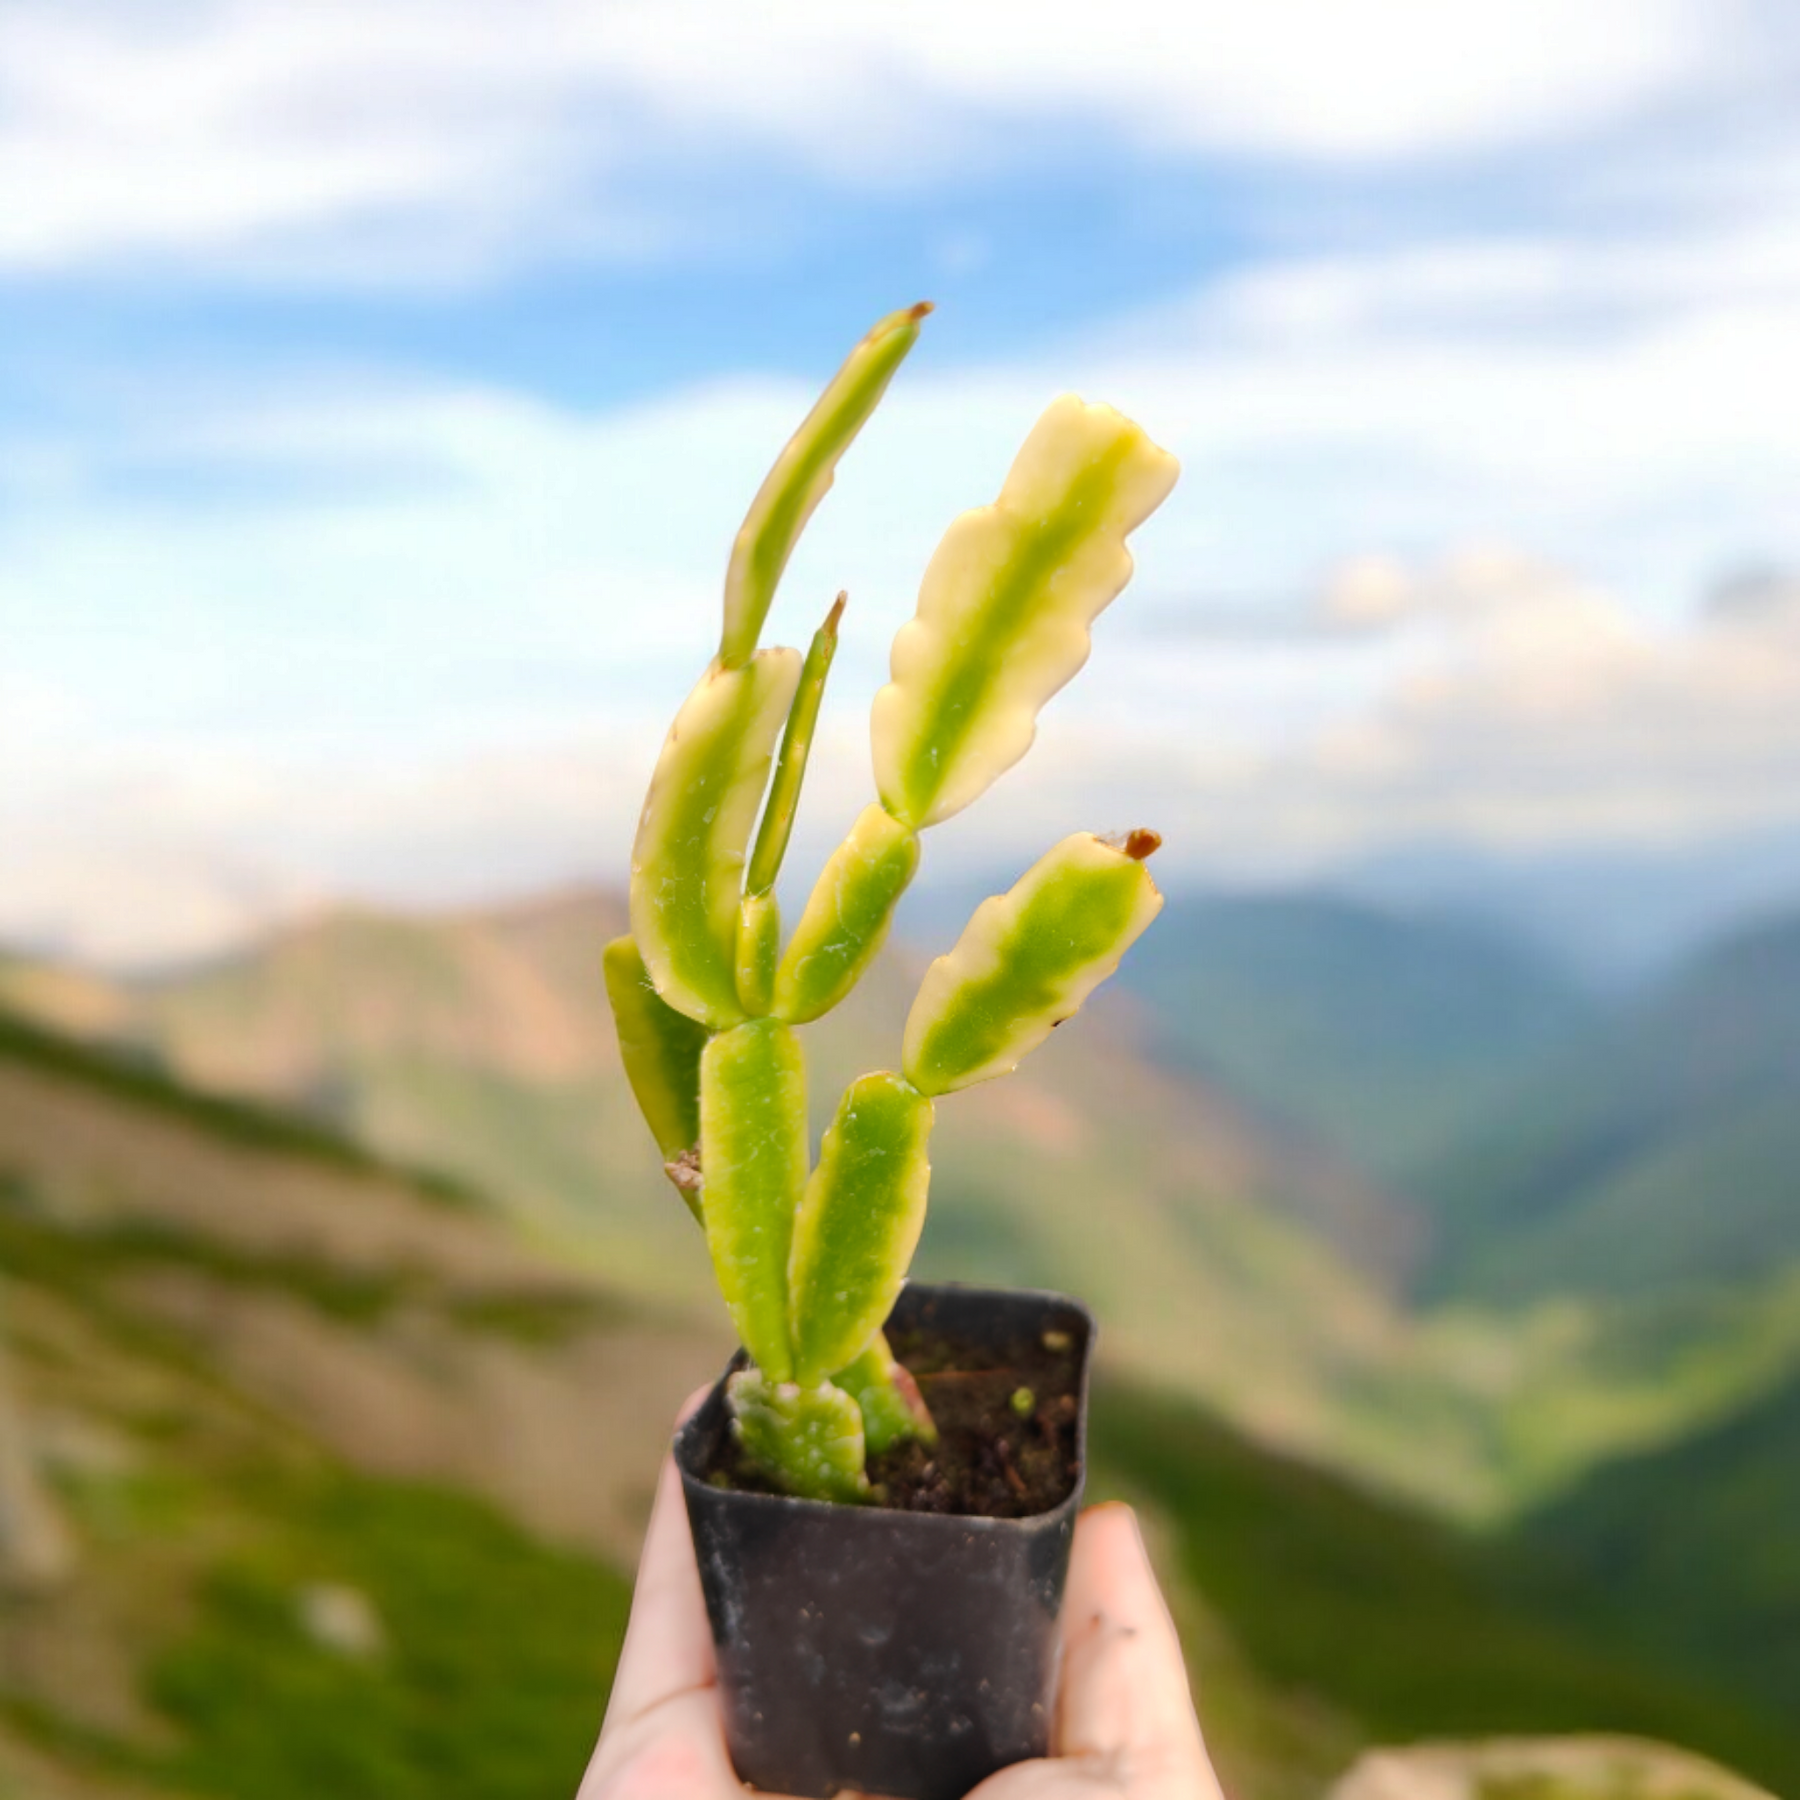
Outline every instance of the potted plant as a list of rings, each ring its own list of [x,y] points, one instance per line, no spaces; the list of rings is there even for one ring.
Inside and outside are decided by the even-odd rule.
[[[920,1800],[950,1800],[1005,1763],[1045,1753],[1054,1695],[1056,1622],[1081,1480],[1090,1317],[1062,1296],[904,1286],[927,1206],[929,1137],[938,1099],[1011,1070],[1107,976],[1162,905],[1144,862],[1160,841],[1153,832],[1069,836],[973,916],[954,949],[929,966],[906,1024],[898,1069],[864,1075],[845,1091],[813,1163],[799,1027],[837,1006],[871,963],[918,863],[920,833],[972,803],[1029,749],[1039,709],[1086,661],[1091,623],[1130,577],[1126,537],[1170,492],[1176,461],[1113,409],[1057,398],[1027,437],[996,503],[956,519],[925,571],[916,617],[899,631],[871,723],[877,796],[830,858],[784,943],[775,895],[844,604],[841,594],[807,651],[757,645],[792,546],[931,310],[923,304],[884,319],[857,345],[762,484],[729,559],[720,647],[668,732],[633,846],[629,935],[608,946],[603,963],[627,1075],[675,1185],[702,1228],[742,1350],[677,1442],[737,1770],[754,1785],[804,1796],[851,1788]]]

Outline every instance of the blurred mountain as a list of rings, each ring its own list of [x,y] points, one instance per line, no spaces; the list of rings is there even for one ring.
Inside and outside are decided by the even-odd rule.
[[[1758,916],[1789,910],[1800,903],[1800,823],[1791,822],[1671,844],[1593,845],[1512,853],[1478,850],[1463,844],[1416,844],[1374,855],[1332,871],[1331,886],[1382,907],[1463,916],[1532,942],[1563,965],[1610,986],[1628,986],[1657,976]]]
[[[1556,1293],[1642,1294],[1710,1283],[1756,1282],[1800,1252],[1800,913],[1740,931],[1649,991],[1625,1001],[1586,1035],[1527,1074],[1489,1115],[1414,1185],[1436,1220],[1426,1291],[1513,1303]]]
[[[1580,989],[1537,953],[1484,927],[1390,913],[1320,894],[1174,900],[1121,973],[1145,1010],[1147,1042],[1257,1108],[1272,1130],[1298,1121],[1313,1142],[1383,1173],[1409,1200],[1388,1203],[1404,1224],[1379,1236],[1361,1218],[1311,1221],[1365,1269],[1397,1249],[1415,1256],[1427,1361],[1484,1417],[1511,1504],[1543,1498],[1606,1458],[1681,1442],[1800,1374],[1800,1105],[1800,920],[1742,932],[1649,992],[1607,995]]]
[[[1457,1369],[1479,1408],[1489,1416],[1497,1465],[1507,1471],[1505,1513],[1508,1518],[1569,1489],[1597,1466],[1616,1458],[1648,1454],[1709,1430],[1800,1376],[1800,1261],[1774,1265],[1757,1281],[1726,1285],[1682,1286],[1638,1295],[1549,1296],[1521,1310],[1501,1311],[1453,1301],[1425,1315],[1423,1327],[1441,1367]]]
[[[271,1098],[403,1158],[454,1170],[495,1195],[545,1237],[570,1242],[633,1288],[685,1298],[704,1292],[706,1264],[684,1210],[670,1201],[624,1082],[598,971],[599,948],[625,927],[623,906],[605,895],[560,896],[502,912],[419,919],[355,910],[328,913],[224,960],[119,990],[126,1018],[114,1029],[202,1088]]]
[[[1791,1682],[1739,1683],[1735,1671],[1752,1647],[1729,1656],[1704,1642],[1651,1641],[1611,1607],[1603,1539],[1592,1561],[1522,1533],[1476,1536],[1375,1498],[1327,1471],[1267,1454],[1177,1401],[1100,1387],[1091,1431],[1096,1464],[1155,1509],[1173,1566],[1178,1566],[1262,1684],[1235,1733],[1225,1786],[1285,1729],[1291,1757],[1348,1721],[1354,1735],[1380,1743],[1611,1731],[1669,1740],[1707,1753],[1783,1795],[1800,1791],[1800,1731]],[[1767,1557],[1792,1554],[1792,1533],[1780,1534],[1778,1506],[1800,1500],[1789,1470],[1757,1522],[1778,1532],[1738,1563],[1711,1616],[1722,1622]],[[1477,1788],[1482,1800],[1639,1800],[1639,1792],[1572,1780],[1561,1786]],[[1654,1537],[1661,1499],[1654,1490],[1634,1496],[1624,1511],[1646,1542]],[[1786,1620],[1791,1661],[1792,1615],[1785,1599],[1744,1615],[1757,1623]],[[1665,1590],[1648,1582],[1631,1602],[1647,1618]],[[1699,1800],[1707,1788],[1673,1788],[1667,1800]],[[1457,1793],[1457,1788],[1414,1789],[1416,1800]],[[1201,1694],[1224,1679],[1198,1669]]]
[[[305,1123],[187,1092],[137,1064],[119,1063],[0,1016],[0,1357],[11,1364],[8,1452],[50,1495],[71,1550],[56,1578],[0,1597],[0,1792],[38,1800],[121,1800],[152,1795],[517,1800],[573,1791],[615,1657],[648,1487],[677,1397],[719,1366],[723,1333],[631,1302],[523,1247],[499,1215],[437,1181],[423,1181]]]
[[[1065,1287],[1084,1294],[1103,1320],[1110,1360],[1217,1404],[1267,1440],[1342,1461],[1444,1505],[1491,1506],[1498,1472],[1462,1394],[1419,1357],[1412,1330],[1383,1291],[1332,1251],[1331,1237],[1382,1247],[1371,1261],[1399,1264],[1406,1221],[1378,1191],[1330,1158],[1267,1130],[1207,1084],[1160,1067],[1144,1050],[1137,1010],[1101,1004],[1044,1047],[1016,1077],[969,1091],[939,1108],[932,1210],[916,1267],[922,1277]],[[606,893],[579,893],[494,911],[433,918],[335,912],[222,962],[113,990],[107,1032],[202,1087],[279,1100],[400,1158],[449,1171],[499,1198],[540,1243],[623,1287],[677,1304],[716,1305],[703,1245],[664,1181],[623,1079],[597,966],[599,948],[624,926],[622,903]],[[893,1062],[919,965],[898,949],[882,959],[850,1004],[805,1033],[820,1127],[846,1078]],[[75,982],[16,964],[0,987],[40,1006]],[[1429,1428],[1438,1453],[1421,1460],[1417,1434]],[[86,990],[73,1027],[97,1016]]]
[[[40,1469],[27,1447],[24,1423],[15,1394],[4,1339],[0,1337],[0,1593],[33,1593],[54,1589],[66,1579],[72,1563],[72,1546],[59,1509],[49,1494]]]
[[[0,1789],[40,1800],[317,1800],[530,1800],[570,1793],[599,1717],[623,1628],[627,1567],[676,1397],[718,1366],[724,1333],[603,1284],[526,1241],[506,1209],[382,1159],[305,1121],[191,1091],[160,1073],[0,1016],[0,1326],[16,1392],[13,1451],[29,1458],[67,1523],[74,1563],[53,1588],[0,1597]],[[1742,1705],[1701,1672],[1665,1672],[1583,1622],[1596,1608],[1583,1577],[1441,1524],[1262,1448],[1180,1402],[1112,1379],[1097,1403],[1094,1489],[1143,1503],[1230,1791],[1241,1800],[1313,1800],[1370,1743],[1474,1730],[1653,1729],[1742,1766],[1783,1792],[1800,1776],[1800,1740],[1778,1710]]]
[[[1476,1120],[1519,1075],[1590,1020],[1595,1004],[1545,955],[1492,927],[1427,916],[1405,916],[1326,893],[1287,892],[1173,900],[1122,970],[1121,981],[1154,1009],[1157,1044],[1164,1054],[1253,1103],[1273,1120],[1298,1128],[1379,1180],[1402,1187]],[[1364,1258],[1410,1239],[1392,1230],[1375,1245],[1343,1244]]]
[[[1800,1690],[1800,1406],[1800,1377],[1725,1421],[1659,1452],[1605,1466],[1532,1520],[1526,1528],[1533,1542],[1597,1580],[1608,1620],[1667,1659],[1719,1672],[1744,1693],[1791,1711]]]

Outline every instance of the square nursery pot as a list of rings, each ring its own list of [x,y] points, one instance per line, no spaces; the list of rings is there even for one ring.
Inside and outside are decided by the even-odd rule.
[[[729,1748],[740,1777],[757,1788],[797,1796],[830,1796],[845,1787],[901,1800],[957,1800],[999,1767],[1048,1753],[1058,1671],[1058,1620],[1084,1478],[1087,1386],[1095,1324],[1080,1304],[1050,1293],[941,1286],[908,1286],[887,1325],[899,1356],[937,1336],[963,1345],[974,1367],[1007,1368],[1010,1345],[1049,1341],[1069,1358],[1063,1409],[1073,1406],[1073,1456],[1063,1490],[1046,1511],[1007,1518],[832,1504],[715,1485],[732,1446],[723,1378],[679,1434],[675,1445],[714,1639]]]

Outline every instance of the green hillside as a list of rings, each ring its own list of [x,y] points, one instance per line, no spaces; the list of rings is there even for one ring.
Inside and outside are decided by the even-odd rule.
[[[353,1138],[323,1127],[304,1115],[226,1093],[206,1091],[174,1079],[147,1048],[125,1044],[98,1049],[11,1012],[0,1012],[0,1058],[191,1122],[219,1141],[283,1154],[356,1175],[400,1175],[417,1190],[449,1205],[480,1205],[475,1191],[436,1171],[419,1168],[401,1170]]]
[[[1096,1468],[1152,1499],[1172,1525],[1182,1569],[1265,1680],[1290,1699],[1310,1698],[1376,1741],[1604,1729],[1664,1738],[1708,1752],[1781,1793],[1800,1791],[1800,1723],[1787,1705],[1795,1689],[1772,1679],[1759,1684],[1760,1703],[1741,1698],[1734,1673],[1749,1651],[1731,1657],[1694,1646],[1683,1669],[1642,1656],[1628,1628],[1605,1629],[1602,1596],[1617,1570],[1600,1557],[1547,1566],[1526,1537],[1478,1538],[1371,1498],[1338,1477],[1258,1451],[1182,1404],[1103,1386],[1094,1405]],[[1795,1555],[1792,1533],[1774,1557]]]
[[[59,1588],[0,1598],[0,1780],[39,1800],[171,1800],[175,1797],[505,1800],[572,1793],[620,1640],[632,1546],[675,1398],[721,1358],[719,1337],[547,1262],[488,1208],[448,1205],[405,1175],[309,1131],[248,1134],[176,1085],[30,1031],[0,1036],[0,1346],[42,1476],[76,1543],[75,1571]],[[1800,1748],[1776,1720],[1720,1702],[1703,1675],[1672,1681],[1580,1629],[1592,1593],[1250,1442],[1178,1401],[1111,1380],[1097,1398],[1094,1486],[1144,1503],[1233,1800],[1315,1800],[1366,1743],[1456,1730],[1656,1724],[1779,1784],[1800,1767]]]
[[[1800,1686],[1800,1381],[1796,1379],[1735,1416],[1658,1453],[1606,1466],[1527,1524],[1530,1539],[1599,1583],[1610,1619],[1675,1662],[1724,1674],[1742,1691],[1791,1712]]]
[[[1484,1404],[1490,1411],[1497,1460],[1509,1472],[1507,1516],[1513,1516],[1565,1490],[1599,1464],[1669,1446],[1716,1425],[1800,1374],[1800,1263],[1775,1264],[1761,1279],[1729,1285],[1686,1286],[1641,1295],[1549,1298],[1521,1314],[1505,1315],[1456,1305],[1432,1315],[1425,1328],[1443,1365],[1462,1369],[1475,1388],[1488,1373]]]
[[[1152,1008],[1165,1052],[1344,1154],[1375,1177],[1400,1186],[1466,1127],[1517,1074],[1586,1019],[1590,1003],[1539,955],[1483,927],[1430,917],[1406,918],[1321,892],[1174,900],[1128,962],[1120,979]]]
[[[1685,1285],[1753,1280],[1800,1251],[1800,919],[1788,919],[1734,937],[1654,992],[1620,1010],[1575,1046],[1525,1079],[1418,1184],[1438,1223],[1426,1291],[1515,1302],[1557,1292],[1643,1294]]]
[[[198,1087],[271,1099],[400,1157],[449,1168],[493,1194],[543,1235],[577,1244],[622,1281],[678,1300],[703,1295],[706,1272],[682,1209],[644,1205],[645,1140],[622,1077],[597,969],[598,948],[624,927],[622,906],[598,896],[499,914],[419,920],[355,910],[337,911],[221,962],[120,991],[112,1034],[148,1048]]]
[[[492,1216],[303,1123],[191,1093],[166,1078],[0,1018],[0,1382],[13,1404],[1,1409],[75,1552],[69,1572],[9,1591],[0,1503],[0,1793],[23,1800],[126,1800],[126,1796],[394,1797],[452,1795],[507,1800],[574,1791],[620,1640],[645,1489],[679,1391],[718,1362],[718,1338],[565,1274],[517,1244]]]

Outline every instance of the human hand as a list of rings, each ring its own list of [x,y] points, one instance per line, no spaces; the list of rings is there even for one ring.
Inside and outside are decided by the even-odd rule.
[[[969,1800],[1071,1800],[1104,1792],[1125,1800],[1221,1800],[1193,1710],[1178,1641],[1130,1508],[1115,1504],[1088,1509],[1077,1522],[1063,1616],[1063,1667],[1052,1758],[1013,1765],[980,1784]],[[741,1800],[744,1793],[727,1753],[713,1651],[679,1479],[671,1459],[665,1459],[639,1569],[630,1623],[602,1733],[576,1800]]]
[[[1152,1570],[1135,1514],[1126,1504],[1110,1503],[1087,1509],[1077,1520],[1062,1619],[1063,1659],[1051,1757],[1013,1765],[979,1785],[968,1800],[1077,1800],[1105,1793],[1121,1800],[1222,1800],[1196,1718],[1178,1636]]]

